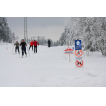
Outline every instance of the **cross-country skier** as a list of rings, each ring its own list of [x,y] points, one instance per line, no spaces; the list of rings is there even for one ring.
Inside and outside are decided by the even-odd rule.
[[[32,52],[33,50],[33,42],[34,44],[33,39],[30,43],[29,51],[31,46],[32,48]]]
[[[37,52],[37,45],[39,45],[39,44],[35,39],[34,42],[34,54],[35,52],[35,47],[36,49],[36,54]]]
[[[48,41],[48,47],[50,47],[51,43],[50,38]]]
[[[15,50],[15,54],[17,51],[18,48],[18,54],[19,52],[19,44],[17,40],[16,43],[13,45],[16,45]]]
[[[22,48],[22,59],[25,51],[25,53],[27,58],[26,47],[27,45],[24,41],[24,39],[22,39],[22,43],[21,41],[20,45]]]

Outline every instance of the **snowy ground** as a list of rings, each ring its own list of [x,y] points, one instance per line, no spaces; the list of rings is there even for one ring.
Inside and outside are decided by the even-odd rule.
[[[14,53],[14,48],[11,43],[7,45],[0,45],[0,87],[36,87],[40,86],[45,87],[89,87],[98,87],[103,86],[101,87],[106,87],[106,57],[103,57],[100,52],[97,52],[93,54],[94,55],[87,57],[86,55],[84,58],[84,68],[76,68],[75,65],[75,56],[73,55],[71,55],[71,62],[69,62],[69,59],[67,54],[65,59],[65,55],[63,55],[63,47],[61,46],[48,48],[47,46],[39,46],[38,49],[38,53],[36,54],[34,54],[31,48],[30,50],[27,58],[21,58],[21,54],[19,58],[19,54],[13,54],[12,51],[12,49]],[[30,53],[30,57],[29,55]]]

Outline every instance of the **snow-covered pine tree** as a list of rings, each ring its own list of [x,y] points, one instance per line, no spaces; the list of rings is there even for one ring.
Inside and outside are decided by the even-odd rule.
[[[4,17],[0,17],[0,40],[3,40],[3,42],[9,42],[10,43],[14,41],[15,39],[15,34],[13,33],[12,32],[9,27],[7,21],[8,20]]]
[[[73,44],[73,42],[77,39],[81,39],[82,41],[82,45],[87,52],[87,55],[89,55],[89,51],[93,51],[91,52],[98,50],[100,50],[103,56],[104,54],[106,57],[106,18],[104,17],[71,17],[73,18],[68,18],[66,22],[65,29],[64,33],[63,31],[61,38],[60,36],[61,45],[63,45],[65,42],[66,44],[67,36],[69,36],[68,39],[70,39],[70,43]]]

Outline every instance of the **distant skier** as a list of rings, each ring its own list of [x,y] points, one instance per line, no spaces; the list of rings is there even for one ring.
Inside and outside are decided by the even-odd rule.
[[[22,43],[21,41],[20,45],[22,48],[22,59],[25,51],[25,53],[27,58],[26,47],[27,45],[24,41],[24,39],[22,39]]]
[[[16,43],[13,45],[16,45],[15,50],[15,54],[17,51],[18,49],[18,53],[20,53],[19,50],[19,44],[17,40]]]
[[[50,47],[51,43],[50,38],[48,41],[48,47]]]
[[[34,40],[34,54],[35,52],[35,47],[36,49],[36,54],[37,52],[37,45],[39,45],[39,43],[38,42]]]
[[[33,50],[33,42],[34,44],[33,39],[30,43],[29,51],[31,46],[32,48],[32,52]]]

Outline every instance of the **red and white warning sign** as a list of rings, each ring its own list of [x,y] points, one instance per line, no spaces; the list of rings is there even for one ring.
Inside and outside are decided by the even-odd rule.
[[[74,54],[74,50],[70,48],[68,48],[64,50],[64,54]]]
[[[83,53],[82,50],[75,50],[75,55],[78,57],[82,56]]]
[[[83,60],[79,61],[77,60],[75,63],[77,67],[82,67],[83,65]]]

